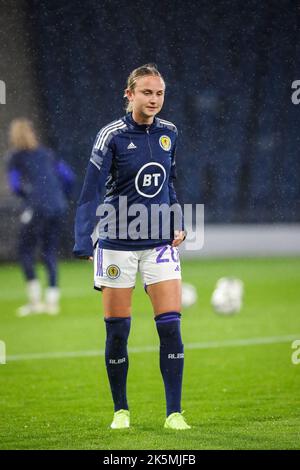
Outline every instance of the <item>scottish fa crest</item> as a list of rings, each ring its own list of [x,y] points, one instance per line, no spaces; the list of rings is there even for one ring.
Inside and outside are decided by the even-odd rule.
[[[159,143],[162,149],[166,151],[169,151],[171,147],[171,141],[170,137],[166,136],[167,135],[162,135],[159,140]]]
[[[120,268],[116,265],[111,264],[111,265],[108,266],[106,271],[107,275],[110,279],[115,279],[119,277],[120,275]]]

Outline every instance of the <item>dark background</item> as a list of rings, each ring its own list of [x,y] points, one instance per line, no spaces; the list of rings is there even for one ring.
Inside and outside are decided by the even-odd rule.
[[[177,158],[178,171],[177,192],[182,203],[205,203],[205,222],[221,223],[235,223],[295,222],[300,220],[300,161],[299,156],[300,128],[300,107],[291,103],[292,82],[300,78],[300,41],[299,37],[300,11],[296,1],[188,1],[168,0],[156,2],[148,1],[79,0],[64,1],[28,1],[0,2],[2,10],[9,11],[10,31],[2,36],[2,54],[8,54],[4,44],[14,44],[25,31],[26,51],[33,72],[34,97],[39,107],[39,129],[47,144],[53,146],[71,165],[78,176],[78,186],[74,201],[78,195],[94,138],[101,127],[124,114],[123,92],[129,72],[147,62],[155,62],[165,79],[167,86],[166,102],[160,116],[175,123],[179,129],[180,141]],[[18,16],[21,9],[23,29],[19,29]],[[16,105],[13,117],[19,116]],[[33,113],[28,108],[28,118]]]

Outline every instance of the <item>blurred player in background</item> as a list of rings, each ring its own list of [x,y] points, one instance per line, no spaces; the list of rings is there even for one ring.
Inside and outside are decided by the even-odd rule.
[[[60,291],[58,286],[57,271],[57,254],[62,218],[67,208],[67,198],[70,194],[74,185],[75,177],[72,171],[64,161],[58,160],[54,152],[40,145],[32,123],[26,119],[15,119],[11,124],[9,130],[8,179],[10,188],[14,194],[22,198],[24,205],[24,210],[20,218],[21,224],[18,246],[18,255],[27,283],[28,304],[19,308],[17,312],[18,316],[25,316],[36,313],[58,314],[59,310]],[[41,249],[41,255],[48,274],[48,286],[43,300],[41,285],[36,275],[35,264],[35,256],[38,245]]]
[[[161,234],[155,238],[150,237],[151,226],[145,238],[135,239],[129,236],[128,223],[126,237],[120,235],[122,214],[119,205],[120,196],[126,196],[130,208],[135,202],[144,206],[147,216],[140,225],[147,224],[152,206],[163,204],[167,205],[178,204],[173,184],[175,177],[175,154],[178,129],[171,122],[155,117],[160,111],[164,103],[165,82],[154,64],[147,64],[133,71],[129,76],[125,93],[128,102],[126,115],[102,128],[96,138],[77,209],[75,228],[75,256],[94,260],[94,287],[102,291],[106,331],[106,364],[115,410],[111,428],[116,429],[127,428],[131,425],[126,393],[128,365],[127,343],[131,321],[131,300],[137,272],[141,273],[146,290],[152,302],[157,330],[160,340],[160,366],[165,388],[167,415],[164,427],[179,430],[190,429],[181,412],[181,397],[184,354],[180,331],[181,305],[181,277],[178,247],[185,237],[182,216],[179,225],[174,224],[168,239]],[[105,203],[109,203],[115,210],[119,231],[116,238],[101,236],[101,230],[108,219],[100,219],[99,234],[94,245],[91,236],[94,229],[96,211],[99,204],[99,191],[106,185]]]

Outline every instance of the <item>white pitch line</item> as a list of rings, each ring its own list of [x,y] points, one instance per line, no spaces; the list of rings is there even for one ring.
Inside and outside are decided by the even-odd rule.
[[[222,348],[227,347],[240,347],[257,345],[286,343],[300,338],[300,334],[296,335],[291,335],[267,337],[262,337],[241,339],[193,343],[185,344],[185,350]],[[105,352],[104,350],[87,350],[83,351],[57,352],[22,354],[6,356],[7,362],[33,360],[56,359],[90,357],[104,356]],[[129,348],[129,353],[135,353],[154,352],[158,351],[158,346],[145,346],[141,347],[133,347]]]

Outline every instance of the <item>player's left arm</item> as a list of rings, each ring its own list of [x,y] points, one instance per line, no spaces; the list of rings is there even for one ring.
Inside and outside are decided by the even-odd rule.
[[[62,159],[56,161],[56,170],[62,186],[63,190],[65,194],[68,198],[71,196],[74,189],[76,180],[76,176],[75,174],[69,165]]]
[[[8,183],[11,191],[16,195],[24,199],[25,200],[27,195],[22,182],[22,174],[15,160],[15,156],[13,155],[9,158],[8,156],[7,159],[8,159],[7,172]]]
[[[104,186],[111,167],[112,159],[112,150],[110,144],[105,154],[96,146],[97,136],[87,168],[83,185],[77,205],[75,220],[75,244],[73,252],[76,257],[86,259],[92,259],[94,248],[92,239],[92,235],[97,218],[97,208],[100,202],[100,198],[101,190]]]
[[[175,143],[173,145],[171,160],[171,167],[169,179],[169,191],[170,205],[177,204],[181,214],[181,220],[180,225],[174,228],[174,238],[172,242],[172,246],[174,247],[178,246],[185,240],[186,236],[186,232],[184,226],[184,218],[182,212],[182,210],[177,198],[176,191],[174,186],[174,182],[177,177],[176,162],[177,137],[178,134],[176,129]]]

